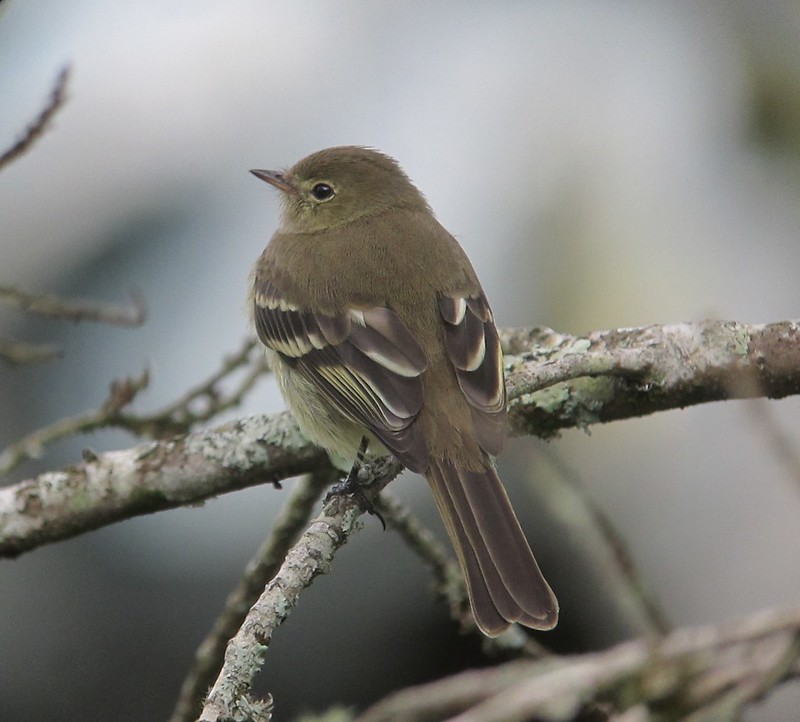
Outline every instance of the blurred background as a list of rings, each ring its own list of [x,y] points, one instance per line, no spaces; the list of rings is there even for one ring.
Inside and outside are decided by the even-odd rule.
[[[794,0],[703,2],[264,2],[4,2],[0,8],[0,149],[6,149],[41,108],[59,68],[70,63],[69,100],[45,137],[23,158],[0,173],[0,284],[122,302],[136,288],[148,302],[149,321],[138,330],[43,322],[0,308],[0,335],[61,344],[64,358],[50,365],[0,369],[0,448],[45,423],[100,405],[112,379],[151,368],[154,380],[135,408],[156,409],[211,373],[247,334],[247,273],[278,222],[277,196],[247,170],[287,166],[312,151],[338,144],[374,145],[397,158],[474,261],[500,325],[545,325],[570,332],[717,317],[754,323],[799,317],[800,293],[800,9]],[[576,532],[538,492],[553,474],[569,477],[616,524],[647,586],[673,625],[716,623],[768,607],[800,602],[800,488],[775,454],[763,412],[797,441],[799,400],[715,404],[566,434],[553,443],[518,438],[501,460],[501,473],[564,612],[558,631],[539,640],[565,652],[598,649],[637,633],[636,625],[611,610],[600,573],[582,551]],[[288,493],[264,486],[194,507],[137,519],[0,563],[0,720],[166,719],[193,654]],[[341,703],[362,706],[399,686],[429,680],[480,662],[478,641],[461,636],[431,595],[430,579],[399,541],[371,519],[337,558],[331,574],[318,580],[274,639],[257,689],[274,693],[278,720]],[[78,461],[85,445],[97,451],[133,445],[135,438],[106,432],[58,444],[8,477],[5,484]],[[409,475],[390,487],[441,533],[424,480]],[[795,684],[750,710],[748,720],[794,719],[800,698]],[[264,381],[234,415],[278,411],[283,405],[271,382]]]

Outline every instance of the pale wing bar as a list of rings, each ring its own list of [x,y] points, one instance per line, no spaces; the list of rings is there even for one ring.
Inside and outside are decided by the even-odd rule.
[[[425,440],[413,422],[422,408],[423,398],[421,375],[428,365],[422,349],[396,314],[387,307],[376,307],[362,310],[348,309],[333,315],[302,310],[284,298],[272,282],[263,282],[257,290],[255,301],[255,321],[257,333],[264,344],[279,353],[286,363],[300,372],[318,388],[344,416],[361,424],[371,431],[410,469],[423,472],[428,464]]]
[[[445,331],[445,347],[449,358],[454,367],[460,388],[471,407],[473,424],[480,445],[488,454],[497,455],[504,447],[506,431],[505,390],[502,355],[499,339],[491,310],[484,296],[481,292],[475,296],[439,295],[439,308]]]

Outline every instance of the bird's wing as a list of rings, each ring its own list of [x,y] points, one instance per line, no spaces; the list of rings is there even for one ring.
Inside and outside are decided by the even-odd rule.
[[[305,310],[287,299],[271,281],[261,281],[256,288],[254,316],[257,333],[263,343],[280,354],[286,363],[312,382],[322,395],[343,415],[367,428],[410,469],[423,472],[427,467],[427,447],[419,429],[413,423],[423,405],[422,373],[427,366],[427,360],[421,347],[394,311],[386,307],[374,307],[366,309],[347,309],[333,315]]]
[[[455,371],[461,391],[470,405],[474,428],[481,447],[490,454],[497,455],[504,446],[506,434],[506,401],[502,350],[490,307],[483,293],[479,292],[474,294],[461,296],[440,294],[438,302],[445,332],[444,336],[446,351]]]

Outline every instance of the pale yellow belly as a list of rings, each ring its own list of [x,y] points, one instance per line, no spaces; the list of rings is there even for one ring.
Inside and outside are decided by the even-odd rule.
[[[367,457],[383,456],[389,453],[376,437],[355,421],[338,412],[317,390],[313,384],[300,374],[289,368],[275,351],[267,349],[268,360],[277,377],[280,389],[286,403],[304,434],[311,440],[326,450],[333,464],[344,471],[349,471],[354,463],[362,438],[367,435],[369,442]]]

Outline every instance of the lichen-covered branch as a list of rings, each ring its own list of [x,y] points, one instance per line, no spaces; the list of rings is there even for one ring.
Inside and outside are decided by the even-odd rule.
[[[248,417],[212,430],[144,444],[129,449],[94,455],[83,463],[0,489],[0,556],[14,556],[43,544],[71,537],[123,519],[198,502],[219,494],[263,483],[274,483],[289,477],[327,467],[327,456],[302,436],[290,416],[285,413],[270,418]]]
[[[546,722],[566,722],[597,705],[612,719],[636,708],[646,715],[633,718],[668,720],[687,719],[689,714],[702,710],[709,713],[704,719],[736,719],[745,707],[782,682],[800,676],[800,609],[760,612],[742,620],[718,626],[680,629],[659,640],[640,639],[618,645],[606,651],[572,657],[550,657],[538,662],[518,661],[493,668],[468,671],[453,677],[395,693],[358,716],[356,722],[387,722],[391,720],[447,719],[451,722],[493,722],[534,719]]]
[[[357,520],[363,512],[354,498],[337,495],[327,500],[320,515],[316,518],[289,551],[279,569],[251,608],[238,631],[228,644],[220,673],[208,694],[198,722],[265,722],[271,718],[271,701],[254,699],[250,694],[253,678],[260,669],[274,631],[288,615],[303,590],[310,585],[315,577],[328,572],[336,550],[344,544],[355,529]],[[403,469],[395,460],[385,459],[371,465],[369,472],[369,486],[365,487],[365,494],[370,500]]]
[[[250,609],[242,624],[231,630],[222,668],[207,697],[198,722],[265,722],[271,718],[271,698],[261,700],[253,698],[250,692],[254,676],[262,666],[273,632],[287,618],[299,595],[317,576],[328,572],[335,553],[356,529],[356,521],[363,512],[355,498],[332,496],[326,502],[322,511],[288,552],[277,573],[271,576],[263,592]],[[390,526],[399,532],[432,569],[442,590],[451,602],[452,610],[464,627],[480,634],[470,615],[462,578],[442,547],[397,501],[378,493],[403,469],[395,460],[388,458],[369,465],[362,473],[366,499],[374,510],[384,514]],[[547,653],[517,628],[511,628],[496,639],[485,641],[498,652],[521,654],[539,658]],[[170,722],[185,722],[196,719],[191,715],[192,705],[180,704]],[[191,676],[187,682],[192,693],[181,697],[191,699],[199,687]],[[213,633],[205,643],[218,648],[222,635]],[[234,593],[230,599],[239,599],[241,595]],[[250,591],[255,593],[256,585],[251,584]]]
[[[757,397],[780,398],[800,393],[800,321],[789,321],[756,325],[724,321],[707,321],[595,332],[585,337],[566,336],[545,328],[506,331],[502,334],[509,370],[510,425],[517,432],[545,436],[555,434],[559,429],[646,415],[656,412],[724,399]]]
[[[508,385],[511,402],[511,431],[548,437],[562,428],[638,416],[708,401],[759,396],[781,397],[800,392],[800,325],[793,321],[762,325],[710,321],[593,333],[585,338],[558,335],[548,329],[505,331],[503,337],[508,356]],[[55,541],[129,517],[191,503],[247,486],[314,471],[326,462],[323,454],[306,441],[286,415],[270,419],[251,418],[217,429],[94,456],[79,465],[40,476],[0,490],[0,556],[13,556],[47,542]]]
[[[314,506],[323,489],[335,482],[338,472],[330,468],[313,475],[304,476],[292,491],[291,496],[273,524],[269,536],[248,564],[244,574],[234,590],[229,594],[224,607],[209,633],[198,648],[191,668],[183,684],[170,722],[194,722],[202,706],[203,697],[211,686],[219,672],[226,645],[241,626],[249,610],[261,594],[269,580],[274,577],[289,550],[308,523]]]

